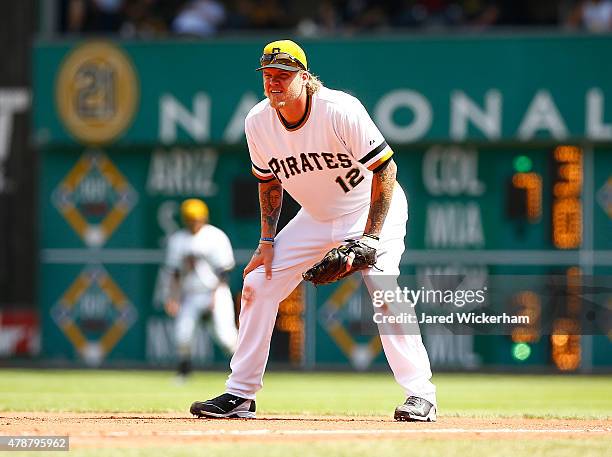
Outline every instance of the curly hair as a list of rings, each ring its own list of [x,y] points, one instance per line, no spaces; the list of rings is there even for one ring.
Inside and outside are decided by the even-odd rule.
[[[309,77],[307,82],[306,83],[306,87],[308,95],[312,95],[316,93],[323,85],[319,78],[315,75],[309,72],[305,72],[307,73]]]

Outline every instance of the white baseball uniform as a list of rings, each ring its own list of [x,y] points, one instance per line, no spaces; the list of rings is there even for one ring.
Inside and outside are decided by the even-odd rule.
[[[384,166],[393,153],[361,103],[351,95],[323,87],[308,99],[305,115],[296,125],[288,125],[266,98],[250,111],[245,122],[245,131],[252,163],[252,171],[260,181],[265,182],[277,178],[285,189],[303,208],[275,238],[272,279],[267,281],[263,265],[249,273],[244,281],[237,351],[231,361],[232,372],[226,384],[226,393],[253,400],[261,387],[279,302],[288,296],[300,282],[302,272],[321,259],[326,252],[346,240],[363,236],[369,210],[373,172]],[[384,351],[397,381],[409,396],[419,396],[435,404],[435,386],[430,382],[431,374],[429,360],[419,332],[394,332],[379,326]],[[364,281],[370,292],[382,287],[377,281],[387,282],[391,276],[395,280],[399,274],[399,261],[404,250],[407,216],[407,201],[401,187],[396,183],[391,204],[380,235],[377,268],[363,271]]]
[[[227,353],[233,353],[236,347],[237,333],[234,316],[234,304],[228,285],[220,281],[216,272],[232,269],[235,265],[231,243],[225,233],[218,228],[207,223],[195,235],[185,229],[177,231],[169,237],[165,263],[168,269],[180,272],[180,283],[181,289],[180,306],[175,323],[175,335],[177,347],[189,351],[197,324],[201,316],[212,307],[211,333]]]

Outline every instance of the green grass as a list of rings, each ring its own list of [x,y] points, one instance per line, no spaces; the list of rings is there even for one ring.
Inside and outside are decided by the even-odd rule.
[[[173,373],[154,371],[74,371],[1,369],[0,374],[0,411],[131,412],[174,412],[185,415],[192,400],[209,398],[223,392],[226,373],[197,373],[187,384],[180,386],[173,384]],[[612,418],[612,376],[527,376],[464,374],[459,375],[443,374],[433,377],[438,389],[439,414],[449,416],[576,418]],[[395,405],[403,401],[403,393],[389,373],[283,373],[271,372],[266,375],[264,388],[258,396],[258,413],[333,415],[390,415]]]
[[[13,370],[1,369],[0,374],[0,411],[131,412],[171,412],[188,417],[187,408],[193,400],[209,398],[223,391],[226,373],[197,373],[186,385],[176,386],[171,372],[147,371],[101,371]],[[525,440],[518,437],[505,440],[477,439],[371,439],[346,440],[312,439],[293,442],[270,442],[262,441],[231,443],[216,441],[150,448],[116,447],[71,450],[70,455],[76,457],[110,456],[125,457],[163,456],[168,457],[203,455],[207,457],[242,455],[253,457],[285,457],[292,454],[302,457],[327,456],[367,457],[388,455],[399,456],[405,455],[430,457],[445,456],[487,455],[498,457],[591,457],[608,455],[612,440],[607,437],[598,438]],[[591,418],[612,418],[612,376],[524,376],[468,374],[455,375],[435,375],[441,414],[445,416]],[[283,373],[271,372],[266,375],[264,388],[258,396],[258,412],[263,414],[362,415],[390,415],[395,405],[403,400],[403,394],[389,373]],[[34,455],[30,453],[14,453],[14,455]]]

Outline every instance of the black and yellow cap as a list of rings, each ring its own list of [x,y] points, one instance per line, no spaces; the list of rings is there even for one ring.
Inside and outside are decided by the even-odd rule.
[[[275,68],[290,71],[308,70],[306,55],[302,48],[296,43],[290,40],[278,40],[270,43],[265,46],[260,61],[260,67],[256,69],[258,71],[267,68]]]
[[[209,211],[207,206],[202,200],[196,199],[186,199],[181,205],[181,214],[184,220],[208,220]]]

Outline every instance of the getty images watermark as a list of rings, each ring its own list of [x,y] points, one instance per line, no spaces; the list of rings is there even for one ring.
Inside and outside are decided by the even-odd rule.
[[[496,275],[477,269],[466,274],[451,275],[417,274],[413,275],[368,277],[366,284],[355,275],[332,287],[337,288],[323,304],[319,311],[319,322],[325,327],[334,328],[339,325],[365,335],[386,334],[410,334],[427,333],[431,334],[510,335],[514,337],[521,334],[540,335],[559,333],[589,335],[609,335],[612,330],[612,276],[528,275]]]
[[[487,286],[476,290],[433,290],[422,287],[418,290],[398,287],[391,290],[375,290],[372,295],[372,302],[375,309],[372,320],[377,324],[391,324],[408,323],[433,324],[530,324],[530,315],[511,315],[504,312],[499,315],[489,315],[484,311],[479,313],[473,312],[458,311],[445,314],[429,314],[425,312],[415,313],[414,308],[420,304],[439,304],[452,305],[459,309],[463,308],[467,305],[483,305],[486,301]],[[389,313],[388,309],[394,309],[392,305],[403,307],[408,306],[412,312]]]

